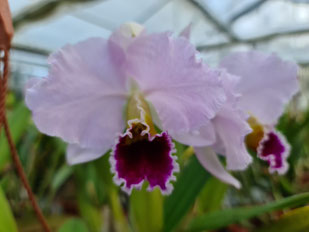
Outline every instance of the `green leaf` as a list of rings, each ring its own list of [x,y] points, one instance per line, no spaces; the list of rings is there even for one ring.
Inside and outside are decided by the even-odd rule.
[[[0,228],[0,232],[17,232],[17,226],[15,220],[11,211],[10,206],[3,192],[1,186],[0,188]]]
[[[217,211],[200,216],[192,220],[189,226],[189,231],[195,231],[212,230],[220,228],[239,221],[249,219],[254,217],[265,213],[283,209],[286,208],[293,207],[304,204],[309,202],[309,193],[304,193],[306,194],[301,194],[290,197],[283,199],[267,204],[260,206],[241,208],[229,209],[225,210]]]
[[[61,227],[58,231],[59,232],[89,232],[89,231],[84,221],[80,219],[76,218],[72,218],[72,219],[67,220]]]
[[[67,165],[68,164],[65,164],[56,172],[51,184],[51,188],[53,193],[55,193],[72,174],[73,173],[73,169],[72,167]]]
[[[130,215],[136,232],[137,231],[142,231],[153,232],[162,231],[163,221],[163,198],[161,193],[159,189],[155,189],[151,192],[147,191],[145,187],[140,191],[134,189],[130,197]]]
[[[18,142],[27,129],[29,125],[30,113],[29,111],[22,102],[17,105],[17,107],[8,116],[8,123],[10,127],[12,135],[13,140],[15,144]],[[0,140],[0,170],[2,170],[5,165],[9,162],[10,158],[10,153],[7,140],[6,139],[4,133],[1,133]]]
[[[207,213],[213,211],[218,210],[221,208],[222,202],[225,196],[225,194],[228,188],[227,184],[214,177],[211,177],[207,182],[205,186],[199,196],[197,206],[200,212],[205,213]]]
[[[171,231],[179,224],[181,220],[187,213],[193,205],[197,197],[204,186],[207,179],[211,176],[205,170],[199,163],[199,162],[194,155],[190,160],[187,166],[184,167],[179,176],[174,189],[171,195],[165,199],[164,210],[164,227],[163,231]]]
[[[97,232],[101,231],[102,221],[103,223],[102,217],[101,210],[96,207],[93,205],[88,201],[85,198],[82,194],[78,194],[78,204],[80,213],[82,217],[86,221],[90,228],[92,232]]]
[[[299,208],[291,211],[282,216],[280,219],[258,230],[257,232],[279,232],[277,231],[284,232],[300,232],[309,231],[309,219],[308,221],[309,215],[309,206]]]

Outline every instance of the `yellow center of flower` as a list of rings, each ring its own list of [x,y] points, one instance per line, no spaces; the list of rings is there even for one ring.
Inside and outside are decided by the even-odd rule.
[[[143,128],[146,126],[150,127],[149,128],[149,133],[152,135],[156,135],[157,133],[153,123],[149,106],[147,102],[141,93],[135,90],[134,90],[131,96],[128,101],[127,110],[126,115],[128,122],[133,122],[132,125],[136,128]]]
[[[255,117],[251,116],[248,120],[248,122],[253,131],[249,134],[246,137],[246,143],[247,147],[251,149],[256,150],[259,145],[260,141],[263,139],[264,135],[264,128],[263,126]]]

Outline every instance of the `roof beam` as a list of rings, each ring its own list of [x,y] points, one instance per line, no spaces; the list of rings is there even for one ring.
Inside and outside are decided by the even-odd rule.
[[[206,51],[213,50],[217,50],[221,49],[238,45],[246,44],[253,45],[260,43],[266,42],[279,38],[287,37],[291,36],[295,36],[304,34],[308,34],[309,36],[309,28],[300,28],[302,29],[298,29],[281,32],[276,32],[268,34],[263,36],[257,37],[250,39],[239,39],[239,41],[225,42],[220,43],[211,45],[205,45],[197,46],[198,51],[208,50]]]

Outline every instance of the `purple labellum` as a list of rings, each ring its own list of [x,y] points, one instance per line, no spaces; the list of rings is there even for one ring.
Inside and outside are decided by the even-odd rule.
[[[258,157],[269,162],[269,169],[271,173],[275,172],[276,171],[280,174],[284,174],[288,169],[288,164],[286,161],[290,151],[290,147],[283,135],[282,136],[279,132],[271,131],[264,135],[264,137],[259,144],[258,149],[257,147]]]
[[[112,166],[112,170],[115,174],[114,179],[116,183],[120,185],[123,184],[122,189],[128,193],[130,193],[133,187],[140,189],[145,179],[149,182],[149,186],[148,190],[152,190],[154,187],[158,186],[161,190],[163,194],[169,194],[172,190],[172,186],[169,182],[176,179],[173,175],[174,172],[178,171],[179,167],[176,161],[176,156],[172,156],[172,153],[175,152],[174,145],[172,142],[170,137],[167,132],[163,132],[154,136],[150,136],[148,126],[143,123],[140,122],[136,123],[132,123],[129,129],[127,129],[126,133],[120,136],[115,146],[110,160]]]

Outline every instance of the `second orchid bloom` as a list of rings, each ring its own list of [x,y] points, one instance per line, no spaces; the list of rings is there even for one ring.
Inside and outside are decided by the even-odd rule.
[[[198,158],[203,166],[215,176],[239,188],[241,184],[223,168],[215,152],[226,156],[227,168],[233,170],[244,170],[252,160],[246,149],[245,142],[258,151],[258,156],[269,162],[270,170],[282,173],[287,170],[286,158],[290,148],[281,134],[274,129],[274,125],[283,111],[284,104],[298,91],[296,64],[281,61],[277,56],[254,52],[235,54],[223,60],[218,70],[213,70],[196,57],[197,52],[185,36],[175,37],[170,33],[147,34],[142,26],[130,23],[122,26],[112,34],[108,40],[101,38],[88,39],[73,46],[69,45],[49,57],[50,71],[47,77],[40,79],[31,79],[27,86],[26,102],[33,114],[33,120],[40,131],[51,136],[58,136],[68,143],[67,160],[70,165],[97,159],[111,149],[110,160],[115,182],[125,191],[130,193],[133,188],[140,188],[145,180],[149,182],[149,191],[158,186],[164,194],[170,194],[173,188],[170,181],[175,179],[174,173],[180,170],[174,154],[175,150],[172,139],[194,147]]]

